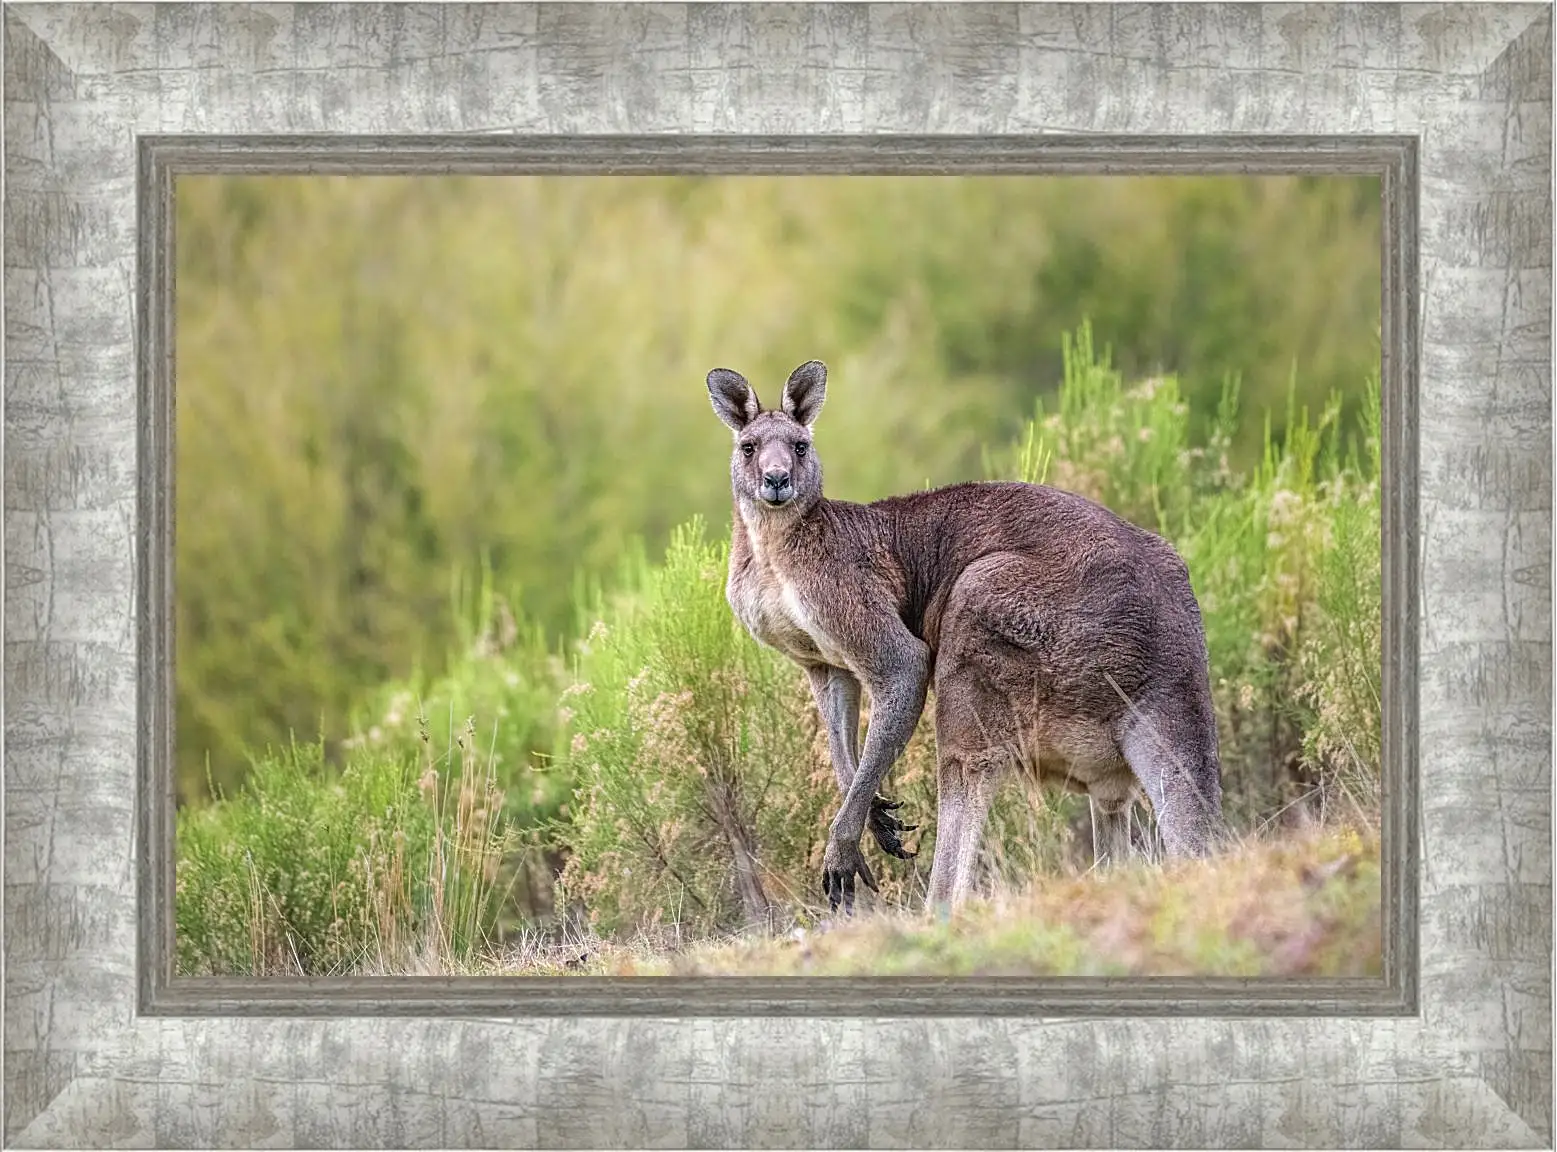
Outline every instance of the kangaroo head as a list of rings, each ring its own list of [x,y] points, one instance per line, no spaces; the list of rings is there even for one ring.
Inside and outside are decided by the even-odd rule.
[[[784,387],[780,410],[764,410],[746,378],[728,369],[711,370],[706,382],[716,415],[736,434],[731,463],[732,488],[737,499],[747,509],[766,512],[782,509],[803,510],[822,497],[822,468],[811,443],[811,429],[825,397],[826,368],[820,361],[810,361],[794,370]]]

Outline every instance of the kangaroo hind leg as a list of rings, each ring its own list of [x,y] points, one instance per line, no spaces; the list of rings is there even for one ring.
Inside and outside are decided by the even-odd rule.
[[[988,814],[1005,771],[1016,761],[1017,746],[1008,705],[983,688],[973,676],[957,676],[953,665],[948,675],[938,678],[935,715],[938,758],[938,806],[935,853],[928,896],[931,906],[960,905],[976,887],[979,851]]]
[[[1222,810],[1222,792],[1215,720],[1208,701],[1202,705],[1190,702],[1135,708],[1122,726],[1120,746],[1130,767],[1151,800],[1163,846],[1169,857],[1192,857],[1208,855],[1226,834]]]
[[[935,683],[939,799],[935,856],[929,896],[930,903],[958,905],[974,891],[982,833],[1003,774],[1020,760],[1034,718],[1026,696],[1033,681],[1020,640],[1031,640],[1035,621],[1027,605],[1031,572],[1029,563],[1020,556],[998,552],[978,560],[962,572],[949,595],[941,621]]]
[[[1129,805],[1108,806],[1094,799],[1088,799],[1092,809],[1094,864],[1100,869],[1112,867],[1125,863],[1132,856],[1131,829],[1131,810]]]
[[[1132,838],[1134,807],[1141,786],[1125,762],[1121,758],[1117,770],[1098,777],[1088,785],[1087,794],[1092,816],[1094,863],[1100,869],[1124,864],[1138,854]]]
[[[969,756],[955,753],[942,757],[938,769],[939,798],[936,831],[936,846],[926,903],[932,907],[957,907],[976,890],[980,847],[985,824],[1003,775],[1004,759],[983,754]]]

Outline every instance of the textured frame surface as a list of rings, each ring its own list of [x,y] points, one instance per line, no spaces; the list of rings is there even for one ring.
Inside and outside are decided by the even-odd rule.
[[[139,819],[139,1007],[142,1014],[435,1015],[1092,1015],[1377,1015],[1414,1013],[1416,986],[1416,532],[1417,447],[1415,425],[1416,201],[1415,141],[1408,137],[1266,137],[1092,138],[1072,136],[741,136],[443,137],[220,137],[186,135],[140,137],[138,266],[140,403],[138,603]],[[1372,175],[1380,179],[1383,382],[1383,578],[1388,590],[1383,628],[1383,932],[1381,977],[1302,980],[1213,979],[681,978],[193,978],[174,977],[173,623],[176,612],[172,509],[176,479],[170,436],[175,420],[173,225],[177,178],[196,173],[449,173],[751,172],[1060,174],[1099,171],[1126,173],[1263,172]]]
[[[1551,1145],[1551,8],[1538,5],[189,5],[14,5],[5,10],[5,1140],[24,1145],[598,1146],[603,1145]],[[779,136],[880,132],[900,159],[907,137],[1110,133],[1087,166],[1152,136],[1408,137],[1418,166],[1421,306],[1415,364],[1418,432],[1416,539],[1420,818],[1416,833],[1420,981],[1414,1017],[1266,1019],[1067,1019],[991,1015],[906,1018],[901,1004],[874,1001],[863,1019],[817,1003],[816,1014],[743,1018],[297,1019],[169,1016],[136,957],[136,803],[138,621],[134,557],[150,563],[135,445],[154,445],[154,421],[137,428],[136,330],[154,311],[136,297],[136,194],[163,136],[325,133]],[[1397,565],[1387,588],[1410,586]]]

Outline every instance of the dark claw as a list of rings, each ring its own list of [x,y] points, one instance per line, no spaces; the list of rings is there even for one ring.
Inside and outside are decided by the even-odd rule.
[[[856,874],[873,892],[880,891],[860,849],[856,846],[838,852],[830,846],[827,859],[824,863],[823,890],[829,902],[830,909],[836,911],[841,904],[846,915],[852,915],[856,893],[855,880]]]
[[[903,827],[901,820],[896,816],[883,811],[875,814],[874,818],[879,826],[895,830],[901,830]]]
[[[902,847],[901,834],[915,830],[918,825],[906,825],[891,812],[902,807],[903,801],[899,800],[893,801],[879,795],[873,798],[868,825],[879,846],[887,854],[900,859],[910,859],[917,854]]]
[[[845,915],[852,915],[855,895],[853,874],[844,872],[830,872],[824,874],[823,887],[829,903],[830,910],[836,912],[842,903]]]

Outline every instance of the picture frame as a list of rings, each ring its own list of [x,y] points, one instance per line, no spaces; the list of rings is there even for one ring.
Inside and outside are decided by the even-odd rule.
[[[1549,1145],[1551,1140],[1551,8],[1540,5],[680,4],[42,4],[6,7],[5,1140],[24,1146],[964,1145]],[[1382,982],[1133,982],[801,981],[662,980],[513,987],[514,981],[175,981],[171,979],[171,796],[160,784],[169,746],[170,192],[178,171],[963,171],[1376,171],[1385,177],[1384,367],[1385,437],[1385,974]]]

